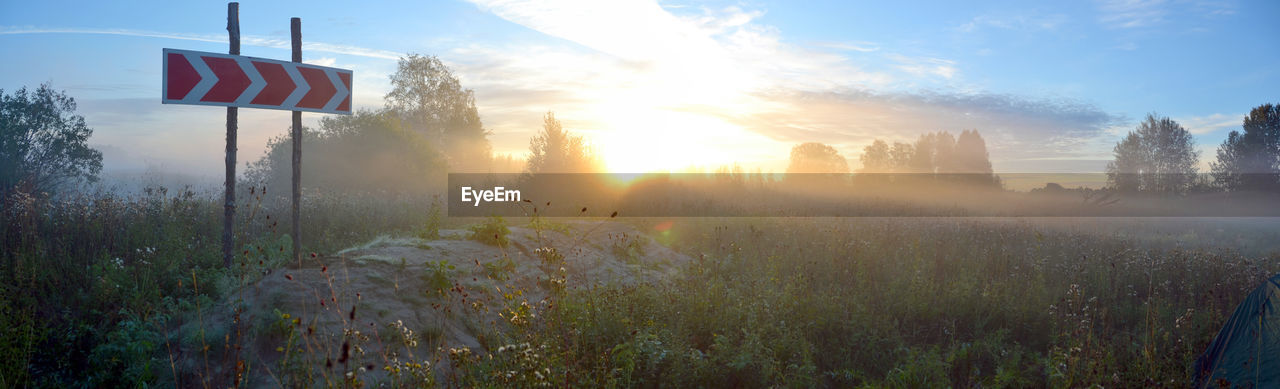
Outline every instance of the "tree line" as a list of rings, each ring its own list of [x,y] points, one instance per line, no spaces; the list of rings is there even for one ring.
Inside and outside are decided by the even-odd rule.
[[[1239,191],[1274,192],[1280,189],[1280,106],[1268,103],[1255,107],[1243,118],[1242,131],[1232,130],[1217,151],[1216,160],[1210,163],[1210,176],[1201,175],[1198,167],[1199,155],[1190,132],[1175,120],[1156,114],[1149,114],[1113,148],[1114,159],[1106,167],[1108,186],[1120,192],[1135,193],[1179,194],[1195,191]]]
[[[920,135],[913,143],[895,142],[891,145],[883,140],[877,139],[864,148],[859,158],[862,167],[856,170],[859,182],[869,184],[914,181],[924,177],[945,178],[950,181],[987,186],[1000,186],[999,178],[993,174],[985,142],[978,130],[963,130],[958,137],[946,131],[931,132]],[[816,142],[807,142],[792,147],[787,173],[815,173],[841,175],[852,173],[845,158],[834,147]]]

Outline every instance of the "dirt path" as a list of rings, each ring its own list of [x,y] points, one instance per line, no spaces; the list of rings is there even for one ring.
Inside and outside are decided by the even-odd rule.
[[[661,245],[626,223],[568,221],[540,231],[524,227],[512,227],[505,247],[491,246],[465,239],[469,230],[441,230],[441,240],[381,237],[360,246],[272,271],[255,283],[230,293],[226,301],[176,330],[170,341],[179,349],[175,355],[177,370],[190,373],[186,383],[202,376],[229,376],[229,369],[235,368],[235,344],[246,365],[242,368],[255,385],[276,385],[280,377],[330,365],[325,373],[337,380],[345,372],[373,367],[371,374],[360,373],[368,383],[384,378],[384,368],[397,362],[426,360],[447,371],[447,364],[437,360],[439,350],[464,347],[478,353],[500,345],[499,332],[546,305],[546,298],[557,289],[655,281],[675,274],[690,258]],[[289,361],[300,370],[288,369]],[[209,353],[201,352],[209,344]]]

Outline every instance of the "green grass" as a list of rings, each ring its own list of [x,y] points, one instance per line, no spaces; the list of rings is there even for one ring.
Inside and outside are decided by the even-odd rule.
[[[951,219],[735,219],[679,219],[663,234],[613,237],[606,252],[634,261],[644,256],[649,238],[693,257],[674,278],[636,285],[556,290],[543,302],[512,292],[498,307],[508,322],[472,328],[487,350],[448,349],[378,365],[392,385],[562,386],[587,387],[675,386],[679,387],[768,386],[871,387],[1180,386],[1190,377],[1189,368],[1246,293],[1276,271],[1279,258],[1223,247],[1251,237],[1227,232],[1178,232],[1176,246],[1165,233],[1143,241],[1140,234],[1098,234],[1028,222]],[[6,198],[0,226],[0,330],[0,386],[170,386],[206,372],[180,371],[205,362],[222,366],[208,382],[233,383],[238,330],[214,326],[175,331],[178,323],[194,323],[210,316],[229,291],[289,262],[286,202],[242,195],[236,265],[222,269],[220,197],[156,189],[133,198],[106,194],[48,199]],[[304,203],[304,250],[330,254],[359,244],[420,245],[423,240],[390,236],[417,236],[463,220],[439,220],[426,199],[314,196]],[[324,364],[325,356],[307,354],[277,315],[247,325],[292,350],[278,373],[299,383],[339,384],[345,381],[314,376],[308,363]],[[507,223],[494,217],[471,227],[475,239],[501,245]],[[447,262],[436,262],[421,275],[437,288],[453,277]],[[508,258],[482,258],[492,278],[505,279],[516,265]],[[169,358],[180,345],[209,344],[206,355],[185,355],[171,367]],[[442,328],[426,328],[416,335],[421,341],[442,339]],[[431,309],[425,294],[402,293],[421,309]],[[563,224],[533,221],[538,230],[561,231]],[[545,280],[563,286],[567,273],[556,272]],[[429,371],[446,361],[453,367],[438,377]],[[538,248],[551,254],[568,246]]]
[[[265,198],[256,189],[239,195],[236,226],[238,250],[232,270],[223,268],[221,243],[222,217],[221,194],[149,188],[144,193],[127,197],[110,193],[70,194],[52,199],[18,195],[3,200],[0,221],[0,328],[5,328],[0,337],[0,387],[172,385],[175,374],[168,361],[172,343],[197,340],[193,333],[177,337],[164,335],[174,323],[201,320],[197,307],[206,310],[233,288],[254,280],[267,270],[284,265],[290,254],[289,223],[279,221],[289,213],[287,199]],[[383,234],[416,230],[426,223],[426,199],[316,195],[303,201],[304,251],[329,253]],[[222,338],[210,342],[219,356],[226,344]]]
[[[1276,258],[1256,259],[1198,251],[1139,249],[1131,242],[1089,235],[1038,231],[1032,224],[1014,225],[950,219],[864,220],[798,219],[677,222],[670,244],[701,255],[677,278],[664,283],[570,291],[523,331],[512,331],[509,342],[545,347],[540,368],[551,369],[549,383],[573,386],[855,386],[896,387],[943,386],[1180,386],[1189,380],[1192,363],[1245,294],[1277,269]],[[511,382],[485,380],[491,370],[525,371],[529,366],[494,359],[467,371],[465,382],[505,385]]]

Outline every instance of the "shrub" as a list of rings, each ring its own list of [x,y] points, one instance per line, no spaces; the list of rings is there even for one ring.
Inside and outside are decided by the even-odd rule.
[[[468,239],[474,240],[489,245],[505,247],[508,242],[507,236],[510,232],[504,220],[501,216],[489,216],[484,223],[471,226],[470,229],[472,232]]]

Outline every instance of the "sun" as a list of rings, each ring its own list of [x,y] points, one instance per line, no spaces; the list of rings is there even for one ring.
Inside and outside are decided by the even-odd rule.
[[[599,102],[590,108],[601,128],[594,143],[607,171],[616,173],[681,172],[693,168],[708,170],[743,162],[753,162],[767,150],[777,149],[777,142],[731,121],[728,117],[738,117],[755,110],[754,101],[743,92],[750,86],[734,73],[733,69],[701,64],[697,66],[661,66],[641,82],[627,83],[627,87],[595,91],[594,99]]]
[[[641,115],[644,120],[622,120],[606,124],[609,128],[603,135],[599,145],[606,171],[617,173],[677,172],[693,168],[713,169],[722,165],[729,165],[735,162],[735,154],[730,141],[743,137],[745,131],[738,127],[715,118],[695,113],[654,110]]]

